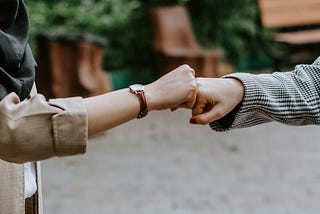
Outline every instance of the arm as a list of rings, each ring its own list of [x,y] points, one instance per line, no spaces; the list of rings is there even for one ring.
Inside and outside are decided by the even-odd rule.
[[[320,81],[320,60],[318,59],[311,65],[300,65],[296,66],[295,70],[291,72],[277,72],[270,74],[263,74],[257,75],[242,73],[237,73],[226,76],[227,78],[220,80],[225,82],[224,86],[219,89],[225,93],[221,95],[211,91],[211,96],[215,105],[220,104],[220,106],[226,105],[229,108],[221,108],[217,112],[214,107],[210,110],[217,113],[218,117],[207,118],[204,120],[201,119],[203,114],[198,115],[200,111],[194,113],[194,120],[200,120],[202,124],[210,123],[210,126],[215,130],[224,131],[228,129],[248,127],[266,122],[275,121],[290,125],[297,125],[320,124],[320,89],[319,85]],[[231,92],[232,90],[241,91],[241,87],[240,82],[241,82],[244,92],[243,100],[240,94]],[[203,91],[202,96],[206,96],[210,94]],[[225,96],[227,92],[230,92],[229,96]],[[228,78],[234,78],[233,82]],[[237,101],[232,102],[233,98]],[[238,83],[234,84],[236,80]],[[212,80],[211,84],[214,84]],[[201,93],[200,89],[198,93]]]
[[[55,156],[65,156],[85,153],[88,134],[92,135],[119,125],[137,117],[140,108],[138,98],[134,95],[130,93],[128,89],[123,89],[94,97],[83,99],[79,97],[71,98],[52,99],[48,101],[41,95],[36,95],[29,99],[21,102],[16,94],[12,93],[5,97],[0,103],[0,158],[9,162],[22,163],[32,161],[46,159]],[[194,71],[188,66],[181,66],[158,80],[146,86],[145,92],[149,110],[159,110],[184,105],[191,108],[194,104],[196,95],[196,85],[194,75]]]
[[[139,101],[134,94],[130,93],[128,89],[123,89],[109,93],[108,93],[95,97],[85,99],[85,103],[88,113],[89,129],[88,133],[91,135],[112,128],[128,121],[138,116],[139,108]],[[179,105],[189,108],[193,107],[196,97],[196,85],[194,77],[194,71],[189,66],[184,65],[171,72],[152,83],[145,86],[145,94],[149,111],[156,110],[161,110],[171,108]]]

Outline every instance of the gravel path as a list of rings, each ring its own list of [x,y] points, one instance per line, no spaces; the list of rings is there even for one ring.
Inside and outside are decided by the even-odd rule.
[[[190,111],[184,110],[179,110],[173,114],[167,111],[161,112],[152,112],[147,118],[140,120],[134,120],[122,126],[109,131],[90,140],[86,155],[73,157],[51,159],[42,163],[43,169],[44,206],[46,214],[68,214],[72,213],[83,214],[93,213],[102,214],[292,214],[320,214],[320,127],[315,126],[295,127],[286,126],[276,123],[271,123],[246,129],[236,130],[225,133],[212,132],[208,126],[196,126],[188,124]]]

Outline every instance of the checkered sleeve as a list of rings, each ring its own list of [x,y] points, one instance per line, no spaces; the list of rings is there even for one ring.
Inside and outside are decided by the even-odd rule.
[[[320,124],[320,56],[313,64],[309,65],[304,64],[296,66],[294,70],[289,72],[275,72],[271,74],[262,74],[236,73],[225,76],[227,78],[235,78],[241,81],[245,88],[245,95],[243,100],[236,110],[219,120],[210,123],[211,129],[218,131],[224,131],[236,128],[243,128],[274,121],[290,125],[301,125]]]

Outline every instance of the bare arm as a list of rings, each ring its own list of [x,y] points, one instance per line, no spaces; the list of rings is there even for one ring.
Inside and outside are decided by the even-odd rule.
[[[88,117],[88,130],[89,136],[114,127],[124,123],[138,116],[140,107],[138,98],[133,94],[129,92],[129,89],[122,89],[120,90],[98,96],[85,99],[85,105],[87,109]],[[145,86],[145,94],[149,111],[167,109],[176,106],[183,106],[191,108],[194,104],[196,97],[196,85],[194,76],[194,72],[188,65],[183,65],[152,83]]]
[[[0,103],[0,158],[7,161],[17,163],[47,159],[54,156],[66,156],[80,154],[86,152],[86,147],[88,134],[92,135],[119,125],[136,117],[140,108],[138,98],[127,89],[120,90],[94,97],[85,99],[79,97],[51,99],[48,102],[42,95],[37,94],[26,100],[20,101],[17,95],[13,93],[6,96]],[[196,85],[194,76],[194,72],[190,67],[185,65],[178,68],[150,84],[145,86],[145,94],[149,110],[159,110],[179,106],[183,106],[191,108],[194,104],[196,96]]]

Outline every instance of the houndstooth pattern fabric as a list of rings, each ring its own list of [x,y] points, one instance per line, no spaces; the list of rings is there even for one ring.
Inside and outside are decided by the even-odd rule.
[[[236,73],[224,76],[228,78],[237,78],[242,82],[245,88],[245,95],[238,111],[234,116],[227,115],[223,120],[228,121],[232,120],[229,127],[225,127],[220,120],[210,123],[211,129],[218,131],[225,131],[231,129],[248,127],[268,122],[275,121],[290,125],[301,125],[320,124],[320,56],[313,64],[309,65],[304,64],[296,66],[294,70],[289,72],[275,72],[271,74],[260,74],[256,75],[247,73]]]

